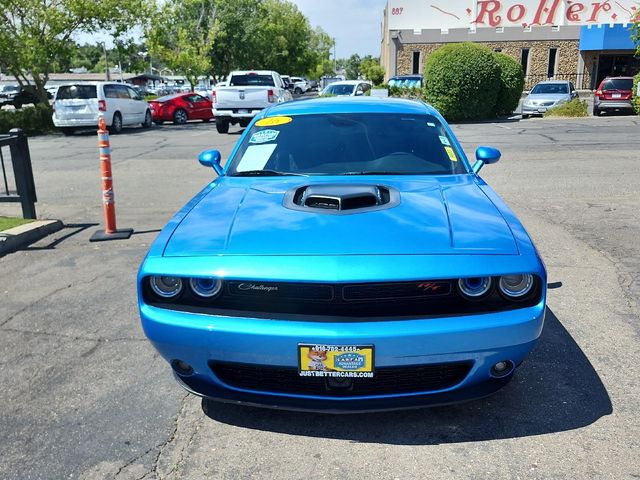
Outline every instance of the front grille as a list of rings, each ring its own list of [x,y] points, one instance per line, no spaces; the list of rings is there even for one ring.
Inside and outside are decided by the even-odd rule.
[[[180,297],[172,301],[163,300],[153,295],[146,281],[145,296],[149,304],[163,308],[215,315],[258,318],[271,318],[299,320],[316,321],[383,320],[409,318],[421,318],[477,314],[517,309],[536,305],[539,301],[542,289],[540,279],[536,277],[536,284],[530,296],[518,302],[506,300],[495,291],[482,301],[469,301],[460,296],[453,280],[433,280],[375,283],[316,283],[270,282],[230,280],[223,282],[222,292],[216,297],[209,299],[198,297],[187,288]]]
[[[350,387],[329,387],[328,378],[320,377],[300,377],[296,368],[221,362],[210,362],[209,365],[213,373],[224,383],[232,387],[263,392],[298,394],[332,397],[352,397],[372,395],[386,395],[406,393],[428,392],[450,388],[461,382],[468,374],[472,366],[472,362],[458,362],[439,364],[396,367],[383,367],[376,369],[374,378],[353,378]]]

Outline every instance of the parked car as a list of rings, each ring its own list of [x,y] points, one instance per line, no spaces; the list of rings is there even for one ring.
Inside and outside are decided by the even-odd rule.
[[[522,107],[522,118],[527,118],[532,115],[542,115],[549,109],[567,102],[579,96],[572,82],[568,81],[554,81],[544,81],[537,83],[524,100]]]
[[[345,81],[340,81],[329,84],[321,93],[322,96],[358,96],[362,95],[372,88],[369,83],[359,80],[347,80]]]
[[[292,101],[292,95],[286,88],[279,74],[273,71],[232,71],[227,79],[228,86],[215,88],[212,93],[213,99],[213,112],[216,123],[216,128],[219,133],[228,133],[230,125],[240,124],[244,128],[250,123],[254,116],[262,110],[275,104]]]
[[[15,109],[20,109],[23,105],[30,104],[36,105],[43,102],[36,93],[35,88],[30,86],[24,87],[7,85],[0,94],[0,107],[7,105],[13,105]],[[49,92],[46,96],[50,97]]]
[[[442,116],[430,106],[410,100],[344,99],[331,98],[281,104],[260,113],[243,135],[223,168],[219,151],[207,150],[198,159],[218,175],[165,226],[152,245],[138,273],[139,310],[145,334],[171,366],[179,383],[192,393],[214,400],[278,408],[331,412],[373,411],[455,402],[488,395],[506,385],[539,338],[544,322],[547,278],[544,265],[523,226],[498,195],[478,175],[481,166],[499,161],[498,149],[479,146],[473,166]]]
[[[61,85],[58,89],[54,103],[53,123],[66,135],[72,135],[78,128],[97,127],[99,113],[103,114],[107,125],[112,133],[121,133],[123,126],[139,124],[146,128],[152,126],[152,115],[149,106],[138,92],[128,85],[114,82],[91,82],[87,83],[76,83]]]
[[[601,83],[595,93],[593,112],[594,116],[600,116],[603,112],[620,111],[625,111],[630,113],[634,113],[634,109],[632,101],[633,95],[633,77],[607,77]]]
[[[291,80],[290,76],[286,75],[281,75],[281,78],[284,84],[285,88],[286,89],[291,91],[292,89],[293,91],[294,86],[293,82]]]
[[[319,87],[318,81],[316,80],[309,80],[305,78],[309,84],[310,90],[315,91],[317,91]]]
[[[195,93],[184,93],[165,96],[148,102],[151,109],[153,121],[157,124],[161,124],[166,121],[171,121],[175,124],[184,124],[190,120],[201,120],[208,123],[213,117],[212,108],[212,102],[207,98]]]
[[[300,95],[307,92],[310,88],[309,84],[307,80],[301,77],[291,77],[291,81],[294,83],[293,91],[295,94]]]
[[[424,86],[424,82],[423,75],[398,75],[390,78],[388,82],[389,87],[410,88],[421,88]]]
[[[48,94],[48,97],[51,99],[55,98],[59,85],[46,85],[45,88]]]

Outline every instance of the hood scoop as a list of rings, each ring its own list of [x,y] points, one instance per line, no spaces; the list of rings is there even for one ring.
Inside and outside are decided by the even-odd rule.
[[[395,207],[400,203],[400,193],[392,187],[377,185],[331,184],[318,184],[298,187],[285,192],[284,206],[290,209],[317,213],[334,214],[348,214],[375,211]]]

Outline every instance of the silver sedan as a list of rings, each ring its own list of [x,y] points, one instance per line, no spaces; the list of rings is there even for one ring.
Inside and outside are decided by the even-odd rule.
[[[543,81],[535,85],[523,102],[522,111],[522,117],[526,118],[532,115],[542,115],[549,109],[567,102],[579,96],[573,84],[568,81]]]

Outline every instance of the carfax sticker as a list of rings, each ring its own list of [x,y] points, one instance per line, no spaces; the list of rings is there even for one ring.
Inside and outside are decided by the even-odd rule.
[[[450,160],[454,162],[457,162],[457,158],[453,149],[449,146],[444,146],[445,150]]]
[[[283,125],[292,122],[293,118],[286,116],[278,116],[274,117],[264,118],[257,121],[255,125],[260,127],[273,126]]]
[[[260,144],[270,142],[276,140],[280,132],[276,130],[268,129],[270,130],[265,130],[259,131],[253,134],[250,139],[248,143],[255,144]]]
[[[439,136],[440,141],[443,145],[450,146],[450,143],[447,137],[445,136]]]

